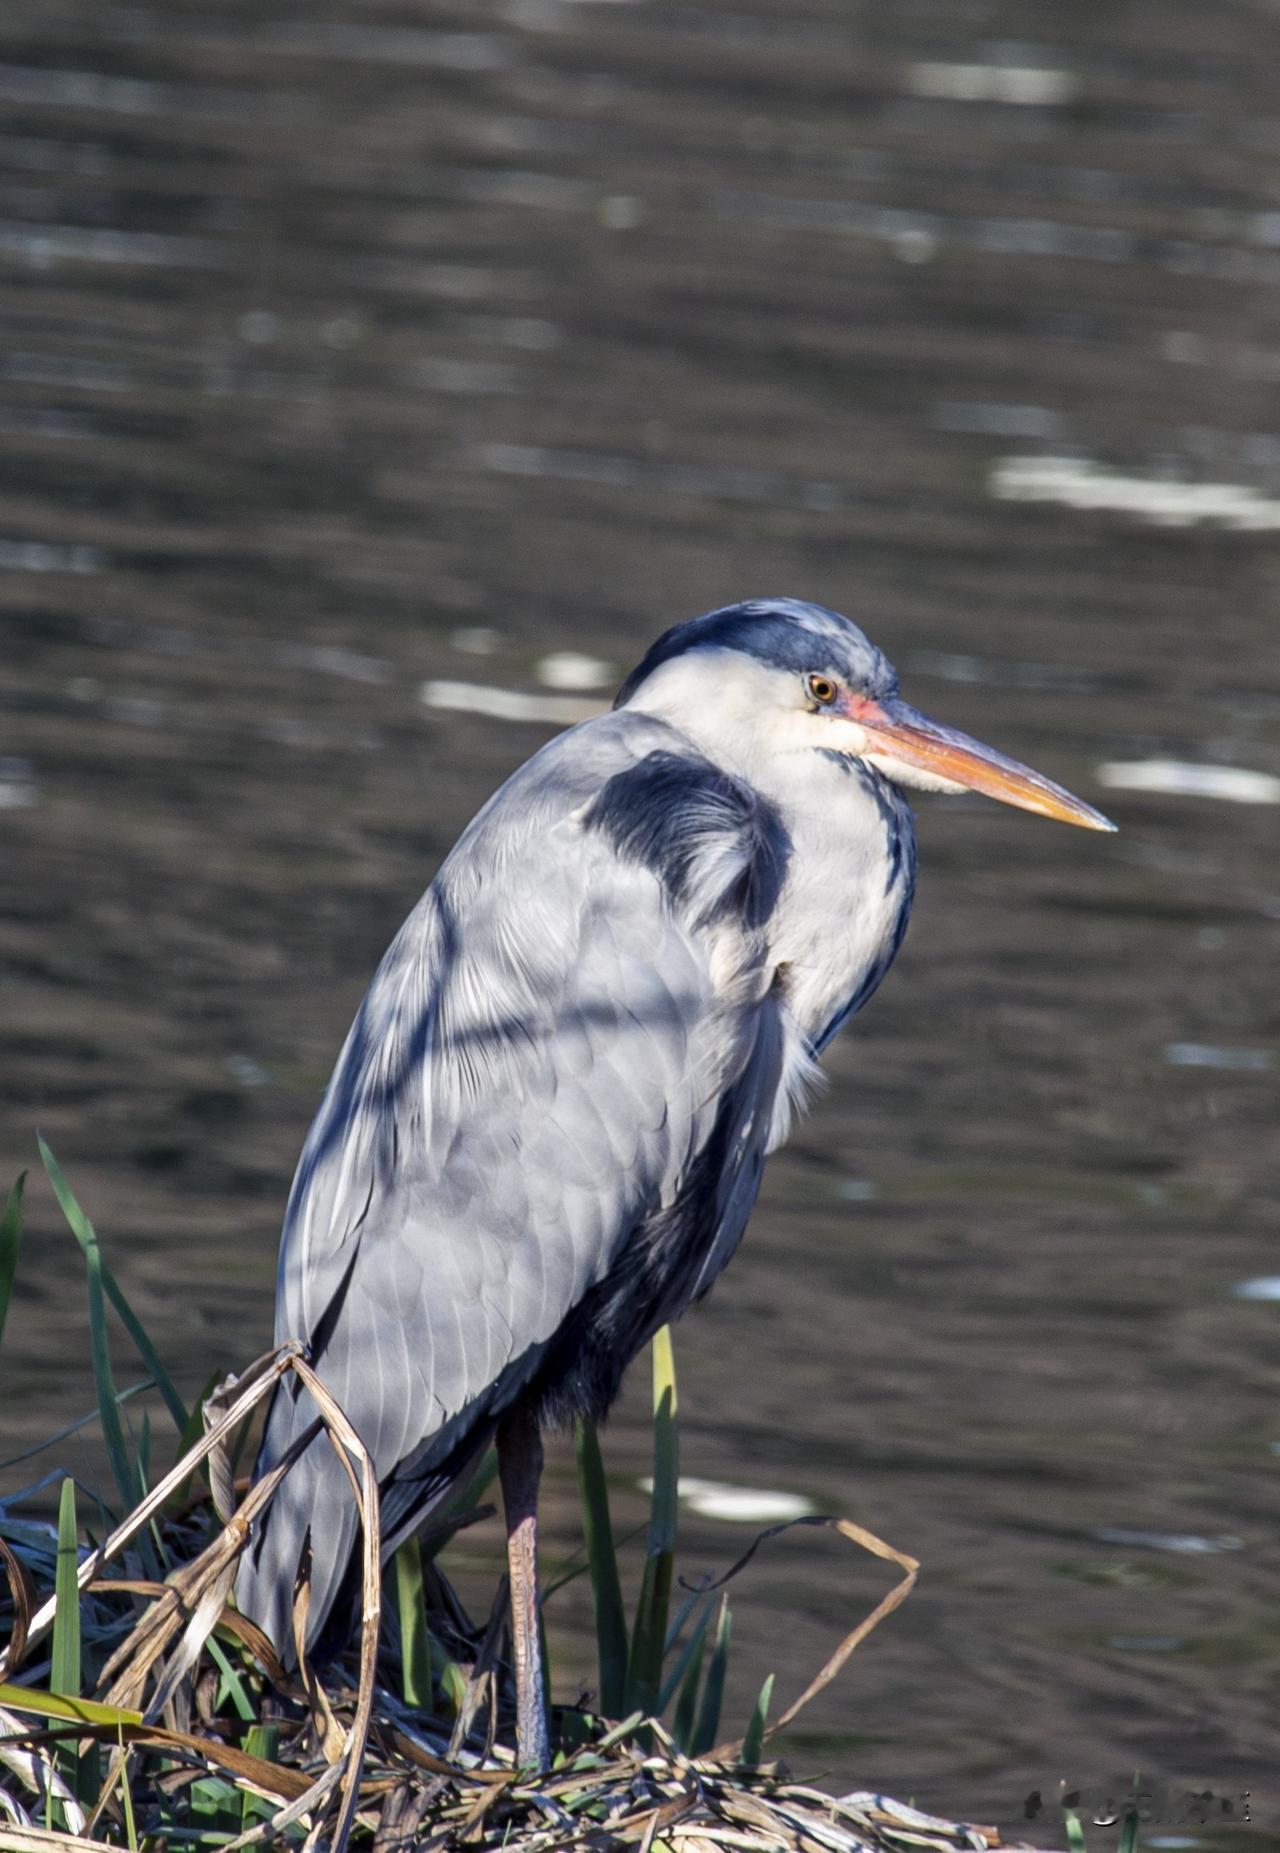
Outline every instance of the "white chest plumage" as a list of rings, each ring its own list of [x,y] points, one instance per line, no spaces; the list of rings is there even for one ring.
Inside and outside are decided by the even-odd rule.
[[[811,767],[804,770],[805,804],[788,807],[784,791],[776,794],[793,843],[788,876],[769,928],[770,956],[783,973],[789,1008],[812,1052],[820,1050],[848,1016],[867,1000],[886,972],[901,943],[914,889],[915,845],[910,809],[902,796],[867,767],[832,754],[816,778]]]

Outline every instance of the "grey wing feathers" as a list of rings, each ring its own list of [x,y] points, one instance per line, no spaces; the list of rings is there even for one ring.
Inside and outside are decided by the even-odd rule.
[[[285,1220],[277,1294],[277,1341],[298,1337],[373,1454],[383,1494],[384,1547],[414,1525],[533,1376],[569,1312],[602,1283],[637,1224],[674,1206],[732,1097],[732,1160],[715,1183],[725,1260],[749,1212],[778,1080],[777,1027],[760,1032],[770,1012],[757,935],[694,933],[653,865],[584,820],[606,784],[672,743],[669,728],[645,717],[616,714],[562,736],[520,770],[474,821],[389,949],[352,1028],[300,1161]],[[292,1585],[303,1534],[312,1527],[312,1639],[320,1631],[355,1544],[355,1511],[340,1463],[322,1437],[287,1477],[240,1570],[238,1601],[287,1652]],[[271,1464],[315,1413],[307,1396],[280,1390],[271,1409],[259,1467]]]

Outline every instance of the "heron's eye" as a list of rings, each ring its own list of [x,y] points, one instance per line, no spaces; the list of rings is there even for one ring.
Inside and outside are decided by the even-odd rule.
[[[807,677],[806,685],[808,694],[813,701],[824,706],[830,705],[836,698],[837,691],[835,683],[827,677],[815,674]]]

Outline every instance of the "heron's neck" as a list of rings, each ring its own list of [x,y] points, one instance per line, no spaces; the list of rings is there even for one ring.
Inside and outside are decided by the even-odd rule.
[[[771,957],[785,972],[791,1010],[811,1046],[820,1047],[846,1017],[861,1007],[880,982],[900,945],[914,888],[915,843],[911,809],[900,791],[865,764],[819,750],[782,756],[759,786],[779,809],[793,845],[788,876],[769,930]]]
[[[783,974],[796,1026],[811,1046],[820,1047],[838,1024],[870,998],[901,943],[914,885],[915,847],[911,811],[902,792],[866,763],[800,740],[789,728],[759,724],[759,704],[750,706],[751,683],[740,674],[712,705],[676,663],[639,688],[626,711],[652,712],[721,769],[746,783],[777,809],[791,846],[785,883],[767,927],[770,960]]]

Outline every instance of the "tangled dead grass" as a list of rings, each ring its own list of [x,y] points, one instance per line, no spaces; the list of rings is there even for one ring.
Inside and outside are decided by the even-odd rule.
[[[382,1575],[374,1466],[349,1422],[295,1345],[285,1345],[218,1389],[204,1404],[204,1433],[101,1545],[78,1561],[65,1542],[51,1578],[47,1537],[0,1543],[13,1617],[0,1677],[0,1849],[193,1847],[227,1853],[279,1839],[311,1851],[510,1847],[526,1853],[565,1849],[875,1853],[999,1847],[997,1829],[945,1822],[870,1792],[831,1798],[735,1742],[692,1757],[658,1721],[639,1712],[615,1724],[569,1709],[558,1712],[562,1750],[548,1774],[518,1770],[510,1747],[510,1684],[500,1658],[506,1599],[500,1590],[486,1628],[474,1631],[435,1571],[433,1625],[457,1652],[468,1678],[451,1726],[411,1706],[377,1680]],[[287,1673],[266,1638],[227,1601],[250,1525],[321,1426],[346,1467],[362,1523],[363,1619],[358,1649],[317,1676],[302,1654],[298,1673]],[[288,1457],[236,1501],[231,1441],[287,1371],[301,1376],[321,1414]],[[773,1730],[789,1722],[915,1583],[916,1564],[846,1521],[825,1521],[904,1570],[902,1580],[848,1636]],[[84,1698],[66,1674],[67,1642],[83,1632],[103,1664],[95,1698]],[[304,1640],[308,1584],[301,1578],[295,1600],[295,1638]],[[189,1489],[203,1462],[210,1489],[192,1500]],[[166,1576],[146,1573],[147,1558],[177,1563]],[[220,1521],[208,1539],[209,1499]],[[52,1632],[52,1662],[38,1654]]]

